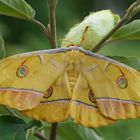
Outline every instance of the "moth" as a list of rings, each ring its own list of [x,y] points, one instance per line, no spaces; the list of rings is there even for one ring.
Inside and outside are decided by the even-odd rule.
[[[8,57],[0,61],[0,104],[5,105],[18,110],[22,113],[30,118],[37,120],[42,120],[50,122],[59,122],[65,120],[69,117],[73,119],[75,123],[79,123],[85,126],[90,127],[97,127],[110,124],[120,119],[135,118],[140,117],[140,73],[134,69],[128,66],[116,61],[100,55],[91,52],[83,49],[79,47],[73,46],[74,47],[63,48],[26,53]]]

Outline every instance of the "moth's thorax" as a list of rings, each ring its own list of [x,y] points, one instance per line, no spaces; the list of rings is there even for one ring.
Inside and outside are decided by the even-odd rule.
[[[71,91],[72,93],[73,91],[78,78],[80,69],[81,55],[82,54],[78,51],[72,51],[68,53],[68,58],[69,60],[67,70],[68,79]]]

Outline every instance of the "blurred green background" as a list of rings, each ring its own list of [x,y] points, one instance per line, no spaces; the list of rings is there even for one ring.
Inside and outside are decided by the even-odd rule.
[[[134,0],[92,0],[59,0],[56,12],[57,12],[57,29],[58,41],[59,47],[62,40],[71,27],[82,20],[86,16],[91,12],[98,11],[104,9],[110,9],[114,12],[119,14],[121,17],[124,15],[125,11],[134,1]],[[6,52],[8,56],[9,55],[23,52],[39,50],[46,49],[50,48],[49,42],[44,35],[37,26],[31,23],[24,21],[15,19],[10,17],[0,16],[0,31],[5,41]],[[133,120],[120,121],[112,125],[96,129],[103,135],[101,136],[107,140],[140,140],[140,133],[139,135],[140,127],[140,119]],[[102,50],[101,49],[100,54],[111,56],[115,55],[116,56],[131,56],[135,57],[140,58],[140,41],[126,41],[120,42],[114,42],[108,45]],[[26,1],[36,10],[36,19],[40,21],[47,26],[48,21],[47,10],[47,5],[46,0],[30,0]],[[140,14],[137,14],[133,19],[140,19]],[[61,127],[59,131],[61,131]]]
[[[83,18],[89,14],[91,12],[100,11],[98,10],[106,9],[110,9],[114,12],[119,14],[121,17],[124,15],[125,11],[134,1],[135,0],[105,0],[107,1],[99,0],[67,0],[59,0],[59,1],[56,12],[57,12],[57,31],[59,47],[61,42],[61,41],[72,26],[79,22],[83,20]],[[7,55],[15,53],[24,52],[28,51],[44,49],[48,49],[50,46],[48,41],[44,35],[37,26],[31,23],[25,21],[19,20],[13,18],[2,16],[0,16],[0,32],[3,36],[6,45]],[[36,11],[36,19],[47,25],[48,21],[47,10],[47,0],[29,0],[27,1]],[[102,54],[113,55],[119,55],[139,55],[137,49],[135,46],[135,43],[132,42],[132,44],[129,42],[128,45],[123,45],[128,47],[132,45],[133,44],[135,48],[133,51],[135,52],[129,51],[128,48],[126,53],[122,48],[122,43],[118,42],[116,43],[110,44],[109,47],[104,47],[106,48],[101,51]],[[134,18],[139,18],[140,16],[140,15],[138,15]],[[115,47],[110,49],[110,45]],[[123,42],[123,44],[126,44],[126,42]],[[118,51],[122,51],[119,54]]]

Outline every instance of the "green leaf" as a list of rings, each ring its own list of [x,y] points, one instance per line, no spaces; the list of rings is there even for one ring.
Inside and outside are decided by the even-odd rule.
[[[98,135],[93,129],[87,128],[77,124],[72,123],[71,121],[67,121],[66,123],[61,123],[63,124],[59,125],[58,132],[59,137],[58,140],[66,140],[64,139],[71,140],[93,140],[91,139],[99,140],[103,140],[103,138]]]
[[[20,118],[8,115],[3,115],[5,116],[0,116],[0,139],[3,140],[26,140],[26,132],[33,127],[38,126],[38,127],[42,126],[40,122],[36,121],[32,121],[28,123],[24,123],[26,122],[21,119]]]
[[[0,139],[5,140],[25,140],[25,136],[26,132],[25,132],[24,128],[26,124],[24,121],[18,118],[11,116],[0,116]]]
[[[0,14],[8,16],[10,16],[22,19],[29,20],[33,19],[35,15],[35,12],[32,7],[23,0],[0,0]]]
[[[127,119],[129,120],[125,120],[117,121],[116,123],[103,127],[99,128],[100,132],[104,135],[105,139],[106,140],[138,140],[140,139],[139,135],[140,125],[140,119]]]
[[[112,39],[113,40],[140,40],[140,20],[134,20],[134,21],[122,27],[117,31],[113,34]]]
[[[134,68],[135,69],[139,71],[140,71],[140,59],[135,57],[130,57],[116,56],[108,56],[108,57],[118,61],[127,65]]]
[[[133,57],[140,58],[140,40],[136,41],[132,40],[134,41],[130,40],[132,41],[128,40],[130,41],[114,41],[111,43],[105,45],[99,52],[99,54],[107,56],[120,56],[129,57]]]
[[[104,140],[101,135],[92,129],[73,123],[71,120],[69,120],[58,124],[57,137],[56,139],[59,140]],[[46,133],[45,131],[47,138],[50,131],[50,127],[48,127],[45,129]]]
[[[0,105],[0,116],[5,115],[12,115],[12,111],[11,113],[10,111],[6,106]]]

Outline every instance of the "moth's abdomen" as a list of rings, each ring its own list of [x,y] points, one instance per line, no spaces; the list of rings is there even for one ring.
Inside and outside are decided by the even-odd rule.
[[[77,81],[79,75],[79,71],[75,70],[70,70],[67,72],[68,76],[68,80],[71,91],[72,92],[73,92],[75,85]]]
[[[69,62],[67,70],[68,80],[71,91],[73,93],[74,88],[76,84],[77,80],[79,76],[80,66],[80,62],[81,62],[80,58],[82,58],[82,57],[78,51],[73,51],[68,54],[69,58]]]
[[[68,74],[68,79],[71,91],[72,93],[73,91],[73,90],[77,81],[78,76],[76,75],[74,75]]]

